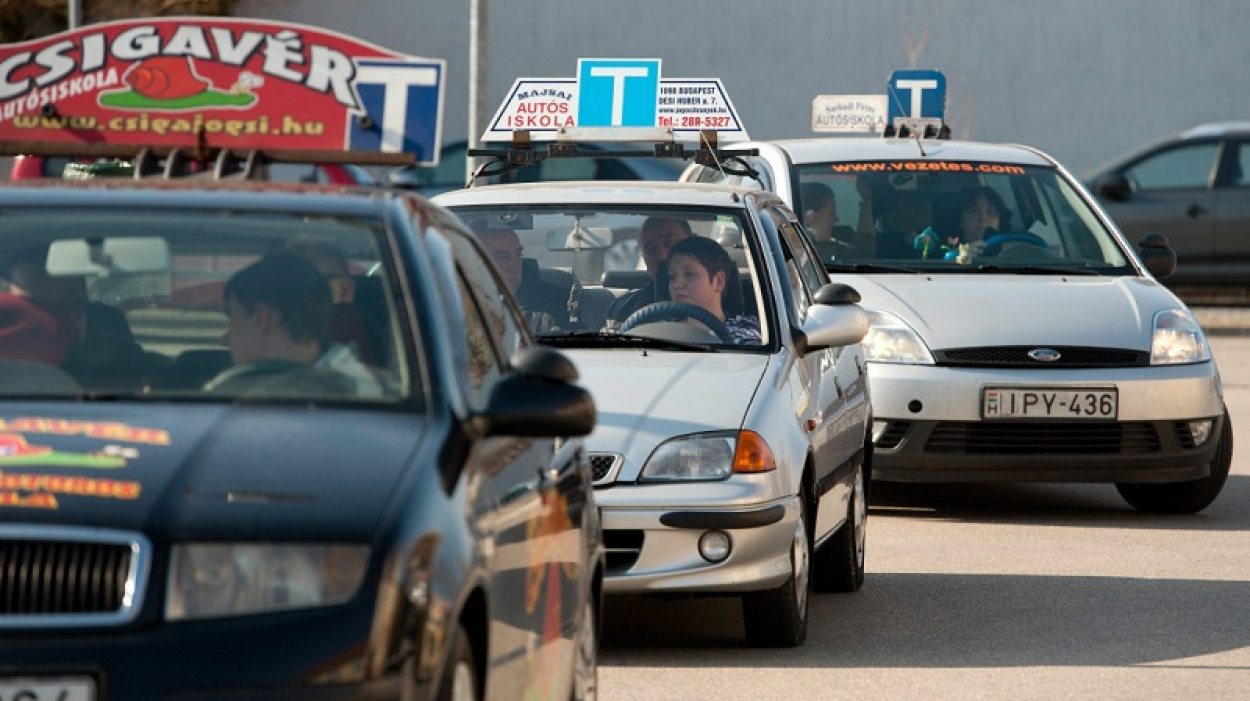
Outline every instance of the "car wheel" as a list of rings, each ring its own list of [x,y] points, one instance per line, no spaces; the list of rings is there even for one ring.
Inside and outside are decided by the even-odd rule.
[[[813,554],[813,586],[817,592],[857,592],[863,585],[865,573],[867,502],[863,466],[857,466],[847,509],[846,521],[828,542]]]
[[[572,701],[594,701],[598,698],[597,661],[599,646],[598,625],[593,602],[589,599],[583,606],[582,616],[576,647],[576,656],[573,677],[573,687],[570,697]]]
[[[811,582],[811,544],[808,525],[809,499],[806,488],[799,494],[800,514],[795,526],[790,549],[791,575],[780,588],[747,594],[742,600],[745,633],[749,644],[760,647],[794,647],[802,644],[806,635]]]
[[[1210,475],[1196,480],[1163,484],[1117,484],[1116,488],[1122,497],[1137,510],[1152,513],[1179,514],[1190,514],[1198,512],[1210,505],[1219,494],[1228,476],[1231,466],[1233,447],[1233,432],[1230,415],[1225,407],[1222,431],[1215,453],[1209,465]]]
[[[442,678],[436,698],[440,701],[477,701],[478,697],[476,665],[468,634],[462,625],[458,624],[452,644],[452,650]]]

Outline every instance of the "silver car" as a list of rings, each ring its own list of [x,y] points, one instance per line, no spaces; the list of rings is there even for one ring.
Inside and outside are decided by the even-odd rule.
[[[605,593],[741,595],[747,640],[761,646],[801,645],[806,633],[809,591],[856,591],[864,581],[866,488],[872,469],[871,419],[866,364],[859,343],[868,326],[854,289],[832,284],[793,213],[775,194],[738,188],[671,183],[565,182],[486,186],[442,194],[434,199],[465,219],[496,258],[504,279],[519,277],[518,299],[542,343],[564,349],[575,361],[599,408],[597,427],[588,440],[608,555]],[[687,229],[660,265],[656,221]],[[725,308],[714,310],[686,287],[687,276],[714,286]],[[648,302],[623,313],[617,308],[641,294]]]
[[[687,181],[730,182],[775,191],[800,213],[833,278],[860,291],[872,327],[865,341],[874,403],[875,480],[915,482],[1112,482],[1131,506],[1149,512],[1194,513],[1207,507],[1220,492],[1230,469],[1233,438],[1218,371],[1200,326],[1187,306],[1156,280],[1175,269],[1176,255],[1162,237],[1145,237],[1136,252],[1089,193],[1055,160],[1031,147],[914,138],[851,137],[736,144],[726,170],[694,165],[682,177]]]

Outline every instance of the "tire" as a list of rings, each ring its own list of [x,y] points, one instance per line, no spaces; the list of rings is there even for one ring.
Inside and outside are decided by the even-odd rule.
[[[457,625],[452,645],[436,697],[440,701],[478,701],[477,674],[476,663],[468,634],[461,623]]]
[[[748,644],[758,647],[793,647],[801,645],[806,637],[811,586],[811,542],[808,522],[809,498],[806,488],[799,493],[800,516],[796,524],[790,551],[791,575],[783,585],[775,589],[743,595],[742,602],[744,627]]]
[[[599,625],[593,600],[588,600],[583,606],[582,616],[575,648],[575,661],[573,673],[573,686],[570,696],[571,701],[596,701],[598,697],[597,663],[599,648]]]
[[[1162,484],[1116,484],[1117,492],[1134,508],[1142,512],[1165,514],[1192,514],[1201,511],[1213,502],[1220,492],[1228,476],[1231,466],[1233,447],[1233,432],[1230,415],[1225,407],[1222,428],[1215,453],[1209,465],[1210,475],[1196,480]]]
[[[865,574],[867,503],[865,479],[862,466],[857,466],[844,524],[813,556],[813,588],[819,592],[839,592],[844,593],[858,591],[863,585]]]

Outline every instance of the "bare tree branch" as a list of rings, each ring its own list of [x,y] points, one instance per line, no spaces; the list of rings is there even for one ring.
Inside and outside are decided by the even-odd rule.
[[[84,24],[131,18],[186,15],[215,16],[231,16],[239,0],[82,0],[82,12]],[[39,38],[68,29],[68,0],[0,0],[0,43],[10,43]]]

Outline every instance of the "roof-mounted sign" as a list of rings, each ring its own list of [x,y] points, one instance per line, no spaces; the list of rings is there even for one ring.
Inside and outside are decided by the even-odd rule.
[[[197,17],[128,20],[93,25],[31,41],[0,46],[0,145],[9,153],[29,152],[33,143],[61,145],[66,152],[107,155],[109,147],[344,152],[372,152],[395,155],[394,161],[436,164],[441,138],[445,61],[400,54],[332,31],[278,21]]]
[[[936,70],[899,70],[892,73],[887,84],[888,112],[888,124],[897,129],[906,126],[912,133],[924,133],[926,127],[941,128],[943,124],[946,95],[946,82],[943,74]]]
[[[812,108],[812,132],[845,132],[882,131],[887,123],[887,99],[885,95],[821,95],[814,98]]]
[[[653,134],[657,128],[672,134],[672,139],[697,141],[701,131],[714,131],[721,142],[745,140],[749,138],[720,79],[669,79],[660,77],[660,59],[579,59],[578,78],[522,78],[516,80],[482,136],[484,142],[512,141],[514,131],[528,131],[532,140],[559,140],[578,130],[594,129],[602,135],[613,129],[618,134]]]

